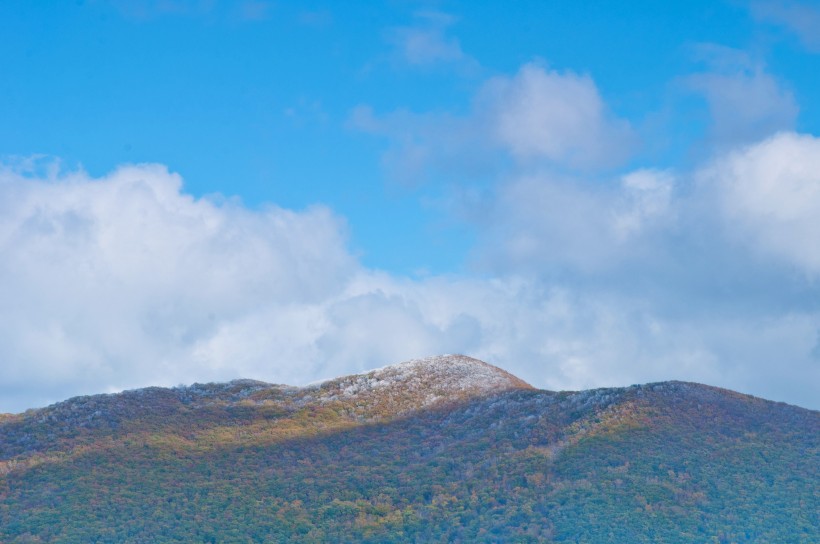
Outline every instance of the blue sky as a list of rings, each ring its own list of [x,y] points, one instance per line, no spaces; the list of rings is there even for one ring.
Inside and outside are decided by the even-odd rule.
[[[245,377],[301,383],[439,352],[465,352],[504,367],[542,388],[582,388],[668,379],[700,381],[815,408],[820,382],[820,173],[820,43],[813,30],[820,22],[817,2],[461,2],[287,2],[196,0],[71,1],[0,4],[0,287],[4,369],[0,370],[0,411],[24,409],[72,395],[141,386]]]

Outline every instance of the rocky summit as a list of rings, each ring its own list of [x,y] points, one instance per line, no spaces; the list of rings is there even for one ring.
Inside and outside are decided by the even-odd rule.
[[[819,542],[820,536],[820,413],[700,384],[671,382],[574,392],[541,391],[500,369],[467,356],[450,355],[414,360],[365,373],[298,387],[246,380],[172,388],[148,388],[115,394],[78,397],[41,409],[0,416],[0,542],[151,543],[178,542],[618,542]]]

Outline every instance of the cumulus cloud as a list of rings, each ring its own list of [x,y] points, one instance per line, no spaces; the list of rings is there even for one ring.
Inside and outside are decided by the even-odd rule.
[[[0,183],[0,280],[4,303],[0,317],[4,364],[2,368],[4,388],[31,387],[32,377],[43,387],[90,390],[163,382],[187,381],[191,374],[212,377],[233,375],[237,370],[228,359],[216,364],[202,354],[202,344],[245,322],[253,322],[255,313],[269,308],[318,303],[338,291],[357,266],[345,248],[343,221],[321,206],[295,212],[270,206],[256,213],[235,202],[192,198],[181,191],[181,178],[156,165],[124,167],[99,180],[75,172],[55,179],[33,179],[5,170]]]
[[[820,138],[792,133],[781,133],[761,142],[736,151],[721,159],[703,172],[703,183],[713,187],[717,193],[727,229],[750,248],[786,261],[805,273],[815,276],[820,272],[820,151]]]
[[[590,77],[569,72],[562,73],[535,63],[525,64],[514,76],[497,76],[484,82],[473,98],[471,111],[465,115],[446,113],[414,113],[403,109],[378,116],[368,105],[360,105],[351,112],[349,124],[352,128],[387,138],[391,145],[383,157],[388,173],[403,183],[417,185],[434,177],[437,172],[464,179],[484,175],[497,169],[499,164],[509,160],[521,166],[551,165],[556,167],[592,171],[613,166],[622,162],[636,146],[637,138],[627,121],[612,115]]]
[[[542,339],[534,333],[518,345],[534,352],[516,354],[512,359],[551,360],[549,367],[565,385],[640,375],[642,380],[679,371],[694,379],[757,392],[763,396],[799,398],[804,405],[815,405],[808,392],[820,384],[816,335],[820,322],[820,293],[816,279],[820,266],[816,241],[820,236],[819,140],[813,136],[782,133],[761,142],[718,155],[702,168],[680,173],[648,169],[632,171],[612,180],[561,176],[548,172],[515,175],[502,182],[478,204],[477,266],[500,277],[524,274],[529,298],[545,304],[536,312],[534,303],[517,314],[541,326]],[[536,285],[562,296],[537,295]],[[504,308],[504,303],[496,300],[492,308]],[[565,314],[556,313],[564,301]]]
[[[298,211],[269,206],[254,210],[222,197],[194,198],[184,192],[181,177],[158,165],[131,165],[96,179],[82,172],[28,173],[6,167],[0,180],[0,410],[20,410],[75,395],[135,387],[248,377],[283,383],[301,384],[429,354],[463,352],[502,366],[539,387],[569,389],[618,385],[675,378],[702,381],[814,407],[819,368],[815,356],[820,316],[818,305],[784,306],[782,302],[715,307],[680,287],[684,273],[652,275],[642,291],[620,289],[606,278],[625,277],[652,266],[654,255],[675,250],[680,235],[671,235],[699,218],[688,213],[676,176],[667,171],[637,170],[594,189],[568,179],[521,177],[505,186],[478,248],[501,245],[495,277],[433,276],[416,281],[365,268],[347,250],[345,222],[321,205]],[[775,155],[787,165],[782,179],[786,216],[807,245],[814,230],[810,210],[820,207],[813,199],[793,196],[800,183],[815,183],[815,139],[785,135],[715,163],[709,178],[713,189],[696,197],[726,204],[742,179],[756,192],[769,190],[763,180]],[[750,217],[755,237],[768,228],[783,229],[780,217],[754,199],[736,209],[713,205],[714,214],[740,213]],[[791,281],[771,289],[775,298],[788,289],[805,301],[818,300],[816,288]],[[815,257],[795,257],[791,247],[783,254],[815,271]],[[715,251],[732,250],[712,235]],[[570,271],[562,277],[548,274],[558,266]],[[687,299],[670,307],[668,297]],[[685,250],[678,262],[688,263]]]
[[[459,278],[440,290],[441,278],[381,288],[385,295],[363,299],[360,304],[392,306],[384,322],[424,315],[429,325],[408,327],[408,345],[452,347],[509,367],[541,387],[583,387],[681,377],[816,407],[811,391],[820,384],[820,367],[817,363],[820,298],[817,281],[820,204],[817,194],[820,151],[815,137],[791,133],[799,110],[791,92],[748,55],[731,49],[700,46],[708,70],[685,79],[687,87],[705,96],[713,122],[700,163],[676,170],[646,167],[623,171],[608,168],[629,157],[636,144],[633,128],[610,112],[590,76],[557,71],[536,63],[524,65],[515,75],[490,78],[474,93],[468,113],[395,111],[380,116],[364,105],[352,113],[351,125],[389,140],[384,159],[391,171],[410,176],[411,183],[443,178],[451,181],[447,211],[469,224],[476,236],[470,263],[474,271],[497,279],[481,282]],[[450,315],[430,322],[431,312]]]
[[[488,118],[492,135],[500,145],[518,159],[544,159],[577,167],[608,166],[624,158],[634,142],[634,137],[627,122],[611,115],[602,99],[596,86],[589,76],[551,70],[534,63],[523,66],[514,77],[494,77],[484,85],[477,98],[478,111]]]

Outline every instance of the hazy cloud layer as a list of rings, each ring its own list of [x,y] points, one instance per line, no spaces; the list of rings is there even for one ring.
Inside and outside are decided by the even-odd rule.
[[[817,29],[820,28],[820,6],[812,2],[788,0],[761,0],[751,2],[751,9],[754,16],[760,20],[783,26],[796,34],[808,50],[815,52],[820,52],[820,34]]]
[[[471,64],[475,62],[463,52],[458,39],[447,35],[447,30],[455,21],[454,17],[441,12],[423,11],[415,14],[416,25],[401,27],[390,29],[386,34],[386,40],[395,47],[398,57],[403,61],[411,65],[420,66],[428,66],[441,63],[448,64],[460,63]]]
[[[544,173],[515,176],[504,183],[486,197],[479,227],[483,235],[480,251],[484,262],[493,269],[534,273],[556,271],[592,274],[622,266],[625,260],[637,258],[657,236],[658,232],[674,224],[676,211],[672,204],[676,181],[669,171],[638,170],[625,175],[613,183],[588,184],[582,179]]]

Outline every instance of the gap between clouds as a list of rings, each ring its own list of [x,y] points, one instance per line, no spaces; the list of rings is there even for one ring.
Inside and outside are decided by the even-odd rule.
[[[299,384],[435,353],[464,352],[501,366],[542,388],[572,389],[672,379],[696,380],[817,408],[819,311],[817,282],[820,266],[815,240],[820,239],[820,140],[812,136],[782,133],[718,157],[683,181],[673,172],[640,170],[622,176],[615,185],[593,187],[532,173],[500,186],[477,249],[485,255],[491,278],[443,276],[414,280],[363,267],[348,249],[345,221],[322,205],[296,211],[270,206],[254,211],[231,199],[193,198],[183,191],[181,177],[157,165],[126,165],[96,180],[81,172],[38,174],[7,166],[0,174],[0,299],[0,410],[20,410],[73,395],[137,387],[245,377]]]

